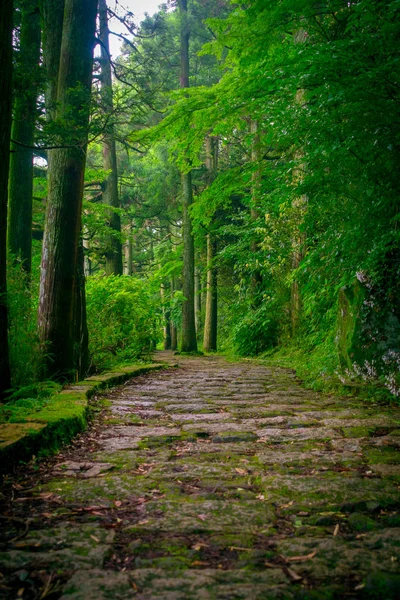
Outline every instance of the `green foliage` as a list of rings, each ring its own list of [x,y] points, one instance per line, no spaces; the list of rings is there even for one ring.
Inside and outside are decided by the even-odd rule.
[[[27,275],[19,264],[10,260],[8,264],[8,295],[9,317],[9,341],[10,359],[13,387],[23,386],[39,379],[41,364],[41,356],[39,340],[37,332],[37,307],[36,303],[37,283],[34,279],[30,285]]]
[[[91,370],[100,371],[109,369],[116,364],[147,356],[157,341],[159,316],[157,312],[156,299],[147,281],[131,277],[107,276],[109,277],[93,276],[88,278],[86,287],[87,301],[87,312],[89,335],[89,348],[91,359]]]
[[[10,394],[7,401],[15,405],[27,399],[36,399],[41,400],[49,397],[52,395],[61,391],[62,386],[59,384],[50,380],[47,380],[18,388]]]
[[[116,66],[119,80],[114,89],[114,114],[110,117],[117,140],[121,208],[115,209],[122,222],[121,243],[130,243],[134,273],[148,279],[89,277],[87,287],[89,327],[93,370],[100,370],[147,353],[158,335],[162,309],[179,329],[183,296],[179,290],[182,262],[182,224],[180,171],[192,171],[194,199],[191,211],[196,248],[196,263],[205,289],[205,237],[209,232],[217,242],[219,346],[244,355],[277,352],[277,360],[296,367],[303,378],[321,385],[369,371],[391,390],[398,390],[399,342],[391,340],[399,325],[400,248],[398,163],[400,158],[398,45],[400,8],[398,0],[366,0],[351,2],[300,0],[253,0],[245,4],[220,0],[191,0],[189,7],[191,88],[179,91],[179,13],[162,8],[157,15],[145,19],[133,50],[126,44]],[[107,127],[100,95],[94,94],[84,205],[84,234],[93,272],[102,272],[109,234],[110,209],[101,203],[105,172],[101,167],[102,135]],[[35,331],[35,313],[17,267],[10,269],[11,354],[16,385],[36,379],[39,353]],[[343,286],[352,286],[357,277],[368,283],[367,303],[360,308],[360,364],[351,365],[354,373],[342,371],[338,354],[338,297]],[[43,229],[43,200],[47,186],[44,169],[36,168],[34,218],[35,230]],[[206,165],[205,138],[212,135],[218,150],[218,172],[211,175]],[[44,127],[45,138],[60,138],[63,123],[57,123],[53,132]],[[297,320],[292,289],[300,290]],[[373,366],[365,358],[368,353],[380,354]]]
[[[237,353],[241,356],[254,356],[259,354],[264,351],[276,346],[278,338],[278,323],[271,313],[271,310],[267,303],[263,303],[258,308],[254,309],[250,307],[244,315],[238,318],[236,323],[233,327],[232,341]]]
[[[17,388],[9,394],[6,405],[0,407],[0,423],[11,422],[22,422],[28,416],[43,409],[49,401],[52,396],[59,393],[63,389],[61,385],[52,381],[44,381]]]
[[[394,325],[400,319],[396,291],[400,282],[399,229],[399,181],[396,168],[400,146],[399,129],[392,126],[399,121],[398,1],[392,0],[316,4],[313,0],[292,1],[255,0],[248,5],[235,8],[225,20],[209,20],[216,38],[202,49],[224,59],[225,72],[219,82],[210,88],[198,88],[177,96],[166,118],[158,127],[159,135],[165,130],[174,142],[178,164],[199,167],[205,158],[201,146],[206,133],[220,136],[220,175],[202,191],[192,213],[199,233],[219,219],[220,259],[231,270],[232,284],[248,291],[222,307],[223,316],[232,326],[242,352],[257,352],[271,344],[261,325],[279,320],[279,342],[302,348],[304,368],[317,377],[333,377],[339,366],[336,345],[338,291],[361,274],[373,291],[375,306],[362,312],[365,332],[364,349],[384,338],[379,362],[386,362],[382,375],[395,386],[386,368],[397,368],[397,346],[390,345],[390,336],[380,323],[371,330],[369,313],[391,314]],[[291,310],[290,291],[295,282],[300,289],[301,307],[295,339],[289,343]],[[263,309],[245,310],[258,299],[251,297],[251,274],[258,270],[262,276]],[[251,126],[256,121],[262,159],[254,160],[252,152],[256,137]],[[226,325],[222,329],[230,340],[232,333]]]

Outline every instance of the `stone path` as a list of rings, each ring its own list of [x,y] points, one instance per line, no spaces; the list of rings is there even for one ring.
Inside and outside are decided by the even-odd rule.
[[[218,357],[178,358],[180,367],[139,377],[108,395],[110,405],[104,417],[71,447],[36,470],[34,466],[5,483],[0,560],[0,598],[83,600],[124,599],[156,600],[225,599],[400,599],[399,551],[400,409],[382,408],[348,398],[337,398],[303,389],[289,370],[271,369],[250,362],[228,363]],[[177,357],[164,353],[161,358],[175,361]]]

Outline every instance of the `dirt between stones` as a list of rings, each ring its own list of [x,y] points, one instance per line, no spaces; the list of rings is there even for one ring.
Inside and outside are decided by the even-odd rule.
[[[160,352],[158,358],[180,366],[138,377],[105,395],[93,399],[94,418],[90,428],[57,456],[27,465],[5,480],[1,497],[0,599],[124,600],[315,599],[334,600],[344,598],[391,600],[400,598],[399,552],[400,540],[400,408],[382,408],[353,398],[336,397],[303,389],[290,370],[263,367],[250,361],[228,363],[220,357],[179,357]]]

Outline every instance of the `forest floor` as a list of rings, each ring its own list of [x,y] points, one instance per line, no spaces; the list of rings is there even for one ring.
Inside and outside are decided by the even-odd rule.
[[[373,598],[383,600],[400,598],[400,428],[400,408],[381,407],[352,398],[318,393],[304,389],[290,370],[261,366],[250,361],[229,363],[220,357],[177,357],[169,353],[157,353],[159,359],[180,365],[135,378],[96,400],[103,406],[89,429],[55,457],[28,465],[6,479],[1,498],[0,598],[84,600],[303,599]]]

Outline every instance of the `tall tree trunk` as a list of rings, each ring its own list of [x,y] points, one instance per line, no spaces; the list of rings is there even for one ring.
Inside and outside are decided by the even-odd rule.
[[[9,191],[8,246],[10,253],[22,262],[22,267],[27,273],[31,273],[32,245],[32,205],[33,183],[33,147],[36,117],[36,105],[39,83],[40,42],[41,38],[40,18],[38,10],[38,0],[24,0],[21,10],[20,48],[17,60],[17,89],[14,104],[14,112],[11,138],[19,143],[12,144],[12,152],[10,162]]]
[[[195,269],[194,282],[194,295],[195,293],[194,301],[195,317],[196,335],[198,336],[201,329],[201,282],[201,276],[200,271],[197,266]]]
[[[46,76],[45,91],[45,97],[46,117],[48,121],[54,120],[56,115],[57,101],[57,91],[61,46],[64,11],[65,0],[40,0],[40,7],[42,27],[43,63]],[[51,151],[49,151],[47,159],[49,164],[51,157]]]
[[[185,300],[182,306],[182,321],[181,352],[197,351],[197,346],[195,322],[194,299],[194,243],[191,220],[189,212],[189,208],[192,202],[192,181],[191,172],[182,174],[181,178],[183,198],[183,262],[182,289]]]
[[[204,350],[208,352],[217,350],[217,271],[213,263],[216,252],[216,242],[212,238],[212,234],[207,234],[207,280],[206,303],[206,308],[204,328],[204,340],[203,342]]]
[[[171,345],[170,349],[173,351],[176,351],[178,347],[178,340],[177,329],[174,323],[171,320],[170,325]],[[170,282],[171,297],[172,299],[175,289],[175,280],[173,277]]]
[[[7,198],[10,152],[11,114],[12,48],[13,0],[1,0],[0,5],[0,87],[1,91],[0,98],[0,220],[0,402],[4,397],[4,393],[11,387],[9,358],[8,335],[7,286],[6,279],[6,239],[7,217]]]
[[[83,270],[85,278],[91,276],[92,272],[92,263],[91,259],[89,255],[90,247],[90,242],[88,236],[87,238],[88,230],[85,225],[82,232],[82,239],[83,261],[83,266],[84,264]]]
[[[87,374],[89,366],[89,337],[87,323],[86,303],[85,282],[85,262],[83,240],[82,236],[80,237],[78,248],[77,273],[77,281],[75,289],[74,324],[74,363],[77,375],[76,380],[83,379]]]
[[[170,315],[169,310],[166,310],[165,317],[164,341],[164,349],[167,350],[171,350],[171,326]]]
[[[124,254],[124,269],[123,271],[124,275],[132,276],[133,247],[132,246],[132,222],[131,220],[126,229],[127,236],[126,241],[123,248]]]
[[[300,225],[304,218],[306,207],[308,201],[307,196],[303,195],[293,201],[292,206],[296,209],[297,229],[292,240],[292,246],[293,250],[292,259],[292,270],[296,270],[299,267],[304,255],[304,250],[305,236],[300,230]],[[299,327],[302,304],[301,293],[298,280],[293,279],[291,286],[290,308],[291,328],[291,334],[293,338],[296,335]],[[302,44],[306,43],[307,37],[307,31],[301,28],[295,32],[293,36],[295,44]],[[294,170],[293,177],[295,182],[301,183],[306,165],[300,163],[297,169]],[[305,89],[298,89],[295,98],[297,105],[303,105],[305,97]],[[304,156],[304,151],[301,147],[295,154],[295,159],[301,161]]]
[[[109,33],[106,0],[99,0],[99,15],[101,50],[101,92],[102,106],[105,118],[109,120],[103,136],[103,168],[110,172],[103,185],[103,202],[111,207],[119,208],[118,180],[116,146],[113,122],[113,103],[112,80],[109,43]],[[122,275],[123,271],[120,215],[110,210],[109,223],[111,234],[107,238],[105,255],[106,261],[105,270],[107,275]]]
[[[208,352],[217,350],[217,270],[214,263],[216,251],[216,242],[213,235],[210,231],[207,236],[207,272],[206,295],[206,306],[203,344],[204,350]],[[216,174],[218,162],[218,145],[216,139],[211,136],[207,136],[206,141],[206,165],[208,172],[208,181],[210,185]]]
[[[192,226],[189,209],[193,199],[192,194],[192,175],[190,171],[187,173],[181,173],[181,180],[183,212],[183,294],[186,300],[183,302],[182,311],[182,329],[181,350],[184,352],[197,351],[197,347],[194,304],[194,240],[192,232]],[[180,88],[189,88],[189,33],[187,7],[187,0],[178,0],[178,4],[181,24],[180,35],[180,64],[181,68],[180,81]]]
[[[297,227],[292,242],[292,270],[296,270],[299,266],[304,256],[305,234],[300,230],[300,226],[303,220],[308,200],[307,196],[303,195],[293,201],[292,205],[296,210]],[[299,282],[294,278],[291,285],[290,309],[291,325],[291,334],[294,338],[298,331],[302,306],[302,300]],[[300,163],[297,169],[294,170],[294,178],[295,182],[301,183],[303,179],[306,166],[305,164]],[[306,34],[305,30],[300,30],[295,37],[295,43],[304,43],[306,39]],[[305,90],[299,89],[296,94],[296,102],[300,105],[304,103]],[[304,156],[304,151],[301,149],[295,153],[295,159],[301,161]]]
[[[56,117],[68,125],[69,138],[60,140],[65,147],[51,150],[48,197],[42,259],[39,308],[39,327],[41,339],[46,351],[46,374],[74,379],[76,372],[76,313],[78,254],[80,241],[84,170],[85,166],[91,86],[92,63],[97,7],[97,0],[65,0],[65,5],[57,93],[57,104]]]
[[[259,216],[259,203],[261,176],[261,170],[259,165],[261,157],[260,137],[258,130],[258,122],[252,119],[250,126],[251,132],[253,136],[251,155],[252,162],[258,164],[252,176],[251,205],[250,210],[250,214],[252,221],[256,222]],[[261,304],[262,279],[261,272],[257,264],[258,260],[257,258],[259,251],[259,243],[257,239],[254,239],[251,244],[251,251],[254,257],[254,260],[257,266],[253,270],[251,282],[252,300],[252,305],[256,308]]]
[[[164,324],[163,327],[164,339],[163,346],[165,350],[171,349],[171,335],[170,316],[170,312],[169,308],[165,306],[165,284],[162,283],[160,289],[160,294],[163,306],[162,310],[163,312],[163,320]]]

